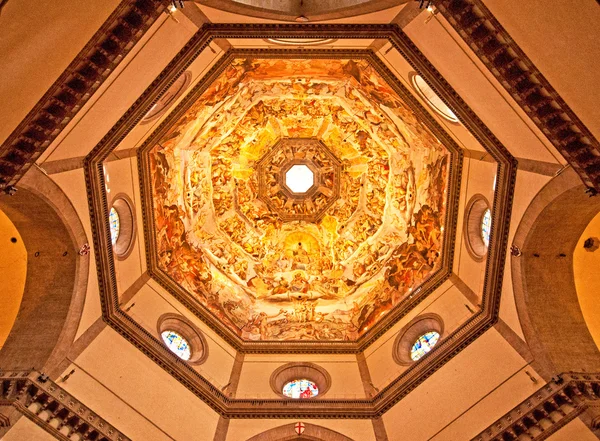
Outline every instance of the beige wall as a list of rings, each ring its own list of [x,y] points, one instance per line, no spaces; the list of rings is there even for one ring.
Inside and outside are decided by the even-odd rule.
[[[597,93],[600,82],[600,26],[600,9],[594,0],[579,0],[575,2],[562,0],[532,0],[516,2],[501,0],[484,0],[485,4],[511,36],[561,96],[596,137],[600,137],[600,109],[598,105]]]
[[[271,355],[249,354],[245,356],[236,397],[241,398],[261,397],[266,398],[278,398],[269,385],[270,378],[275,369],[288,362],[309,362],[317,364],[326,370],[331,375],[331,387],[324,397],[329,398],[364,398],[365,394],[355,355],[351,354],[344,355],[324,354],[275,354]]]
[[[3,441],[54,441],[56,438],[33,422],[25,417],[21,417],[17,422],[2,438]]]
[[[211,409],[165,371],[147,358],[144,354],[110,328],[105,328],[83,353],[66,369],[65,373],[75,368],[75,373],[65,382],[59,384],[128,436],[135,440],[168,440],[212,439],[219,417]]]
[[[303,422],[318,425],[340,433],[350,438],[355,441],[375,441],[375,437],[372,424],[370,420],[351,420],[347,419],[327,420],[317,419],[319,420],[302,419]],[[257,419],[236,419],[230,421],[228,433],[226,441],[244,441],[267,430],[287,424],[295,424],[299,420],[281,419],[269,420]]]
[[[548,441],[597,441],[598,439],[590,430],[580,419],[577,418],[570,422],[554,434],[547,438]]]
[[[527,364],[494,329],[490,329],[482,336],[462,351],[442,368],[431,376],[383,416],[390,441],[410,440],[415,441],[430,439],[443,431],[472,406],[487,396],[509,378],[513,377],[525,368]],[[515,404],[521,401],[540,386],[534,385],[529,390],[519,389],[511,390],[513,405],[507,401],[504,406],[494,407],[486,417],[484,428],[510,409]],[[476,427],[471,426],[461,430],[460,439],[469,439],[478,433]],[[449,440],[454,439],[449,435],[438,438]]]
[[[98,142],[112,127],[189,39],[197,28],[186,18],[178,13],[179,24],[164,15],[160,17],[148,32],[142,41],[138,44],[94,95],[39,159],[38,163],[47,160],[51,161],[87,155]]]
[[[33,0],[12,0],[4,6],[0,19],[0,56],[3,72],[10,72],[10,75],[4,75],[0,84],[0,141],[4,141],[71,62],[120,2],[116,0],[90,1],[67,0],[44,2]]]
[[[229,345],[205,324],[191,313],[154,281],[150,281],[144,285],[128,304],[121,306],[125,309],[135,303],[128,312],[130,316],[147,330],[160,340],[157,328],[158,319],[162,314],[171,313],[183,315],[200,329],[206,338],[208,346],[208,357],[204,363],[193,368],[201,374],[217,387],[222,388],[228,384],[236,353]]]
[[[421,314],[428,313],[438,314],[444,322],[444,335],[451,333],[467,319],[472,315],[464,305],[470,303],[450,281],[446,282],[428,297],[416,308],[404,317],[378,340],[366,349],[364,353],[374,387],[379,389],[383,388],[399,375],[406,370],[408,366],[399,366],[393,359],[392,354],[395,340],[399,331],[414,318]]]

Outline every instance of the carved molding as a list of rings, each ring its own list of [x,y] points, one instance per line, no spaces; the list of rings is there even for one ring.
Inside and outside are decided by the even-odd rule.
[[[474,437],[471,441],[510,441],[514,440],[525,441],[539,441],[544,440],[564,426],[569,422],[589,409],[597,408],[600,397],[600,373],[567,373],[558,376],[557,380],[545,385],[529,397],[492,424],[478,435]]]
[[[358,25],[206,24],[188,43],[86,158],[85,164],[86,178],[103,316],[108,325],[138,348],[217,412],[229,418],[378,418],[497,322],[517,163],[506,149],[450,86],[403,32],[396,25]],[[340,400],[324,398],[320,400],[238,399],[228,397],[200,374],[167,350],[150,332],[119,308],[113,256],[110,252],[110,232],[108,222],[108,207],[104,186],[102,162],[140,120],[160,95],[193,61],[213,39],[221,37],[240,38],[292,38],[300,35],[306,38],[385,38],[403,55],[415,70],[424,74],[444,95],[464,125],[498,163],[497,183],[492,214],[494,228],[490,239],[481,309],[436,346],[426,359],[411,366],[373,397],[368,399]],[[366,338],[355,343],[307,342],[300,345],[282,342],[243,343],[227,334],[222,327],[212,327],[230,344],[241,353],[326,353],[359,352],[392,326],[424,297],[415,295],[412,303],[391,313],[367,334]],[[349,57],[368,56],[393,88],[399,83],[373,52],[362,50],[248,50],[237,50],[236,55],[242,54],[278,57]],[[397,91],[429,126],[442,142],[452,144],[452,140],[414,96],[398,85]],[[217,63],[160,126],[159,131],[171,119],[179,116],[197,91],[219,74]],[[453,153],[457,165],[450,168],[449,193],[456,194],[461,175],[460,153]],[[439,274],[421,289],[434,289],[446,280],[447,274]],[[453,253],[454,239],[444,245],[447,260]],[[200,306],[175,295],[196,314]],[[457,209],[446,222],[449,229],[455,229]],[[457,199],[451,202],[448,212],[459,203]],[[148,197],[143,187],[142,198]],[[231,51],[222,58],[233,56]],[[451,261],[445,267],[451,269]],[[158,282],[163,282],[153,273]]]
[[[130,441],[130,439],[117,429],[47,377],[36,371],[0,371],[0,404],[9,405],[25,416],[59,440],[120,441]],[[0,420],[9,420],[0,415]]]
[[[169,2],[165,0],[123,0],[66,69],[0,147],[0,189],[14,186],[76,115],[110,75],[165,9]]]
[[[600,190],[600,143],[517,44],[484,4],[482,0],[438,0],[434,3],[443,15],[513,98],[576,171],[587,186]]]

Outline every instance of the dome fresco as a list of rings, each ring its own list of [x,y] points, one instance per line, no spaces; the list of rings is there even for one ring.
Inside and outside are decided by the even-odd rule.
[[[440,267],[446,210],[449,152],[365,59],[312,59],[240,58],[234,59],[148,152],[153,209],[155,250],[158,267],[240,337],[250,341],[356,340]],[[313,174],[314,184],[304,193],[290,191],[286,184],[287,171],[304,164]]]

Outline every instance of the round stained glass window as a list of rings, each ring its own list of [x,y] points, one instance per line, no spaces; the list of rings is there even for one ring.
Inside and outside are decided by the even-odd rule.
[[[489,243],[491,228],[491,212],[489,208],[484,212],[482,217],[481,224],[481,236],[484,243],[487,248]]]
[[[284,396],[291,398],[298,399],[311,398],[317,396],[319,392],[317,385],[313,382],[309,380],[305,379],[301,379],[297,380],[293,380],[285,384],[282,391]]]
[[[180,358],[186,361],[190,359],[191,355],[190,345],[186,339],[182,337],[179,333],[173,331],[167,330],[161,333],[161,335],[164,342],[170,350],[174,353]]]
[[[118,239],[120,232],[120,218],[118,213],[116,209],[112,207],[109,214],[110,231],[111,235],[111,241],[113,246],[115,245]]]
[[[420,336],[417,340],[412,346],[410,354],[413,361],[416,361],[429,352],[437,343],[440,336],[439,332],[431,331]]]

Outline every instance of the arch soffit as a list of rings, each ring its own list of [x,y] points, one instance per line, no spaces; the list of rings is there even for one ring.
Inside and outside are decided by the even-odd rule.
[[[23,299],[16,322],[0,354],[0,363],[6,368],[28,366],[41,370],[53,378],[59,375],[60,364],[67,354],[76,335],[82,313],[86,295],[90,261],[89,255],[80,256],[78,252],[81,245],[87,243],[87,237],[82,222],[69,198],[55,182],[36,167],[32,167],[19,182],[17,195],[0,197],[0,204],[14,223],[22,237],[28,253],[28,267]],[[42,303],[47,306],[43,308],[37,307]],[[56,265],[55,261],[60,261],[62,265]]]
[[[305,426],[305,430],[301,436],[297,434],[294,427],[296,423],[290,423],[267,430],[246,440],[249,441],[286,441],[291,440],[330,441],[353,441],[352,439],[340,433],[324,427],[323,426],[307,423],[303,423]]]
[[[511,273],[516,306],[523,331],[541,374],[548,379],[563,371],[597,368],[600,363],[600,354],[587,328],[578,301],[573,272],[573,251],[586,226],[600,210],[600,197],[590,198],[585,192],[585,187],[574,171],[568,170],[547,183],[532,200],[521,219],[512,242],[522,250],[521,257],[511,256]]]

